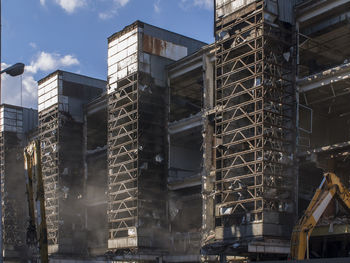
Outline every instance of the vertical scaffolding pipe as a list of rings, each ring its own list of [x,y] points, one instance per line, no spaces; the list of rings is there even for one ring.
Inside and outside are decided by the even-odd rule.
[[[139,153],[138,118],[138,74],[134,73],[118,83],[118,90],[108,95],[108,176],[109,180],[108,191],[109,198],[108,205],[109,239],[113,240],[121,237],[126,238],[131,234],[137,236],[136,227],[138,220],[138,190],[137,192],[139,171],[138,162]]]
[[[220,263],[226,263],[227,262],[226,259],[226,255],[224,254],[220,254]]]
[[[60,114],[57,104],[47,111],[39,112],[39,136],[41,144],[41,149],[42,169],[45,192],[45,200],[48,244],[50,251],[51,247],[58,246],[59,230],[59,200],[58,196],[59,180],[58,160],[59,158],[58,152],[59,136],[59,122]]]
[[[300,118],[300,101],[299,97],[300,95],[298,86],[297,85],[295,90],[296,94],[296,141],[295,139],[296,147],[296,153],[297,155],[299,150],[300,130],[299,124]],[[296,22],[296,46],[295,44],[296,50],[296,63],[295,68],[296,72],[295,73],[296,77],[295,82],[297,83],[298,76],[299,70],[299,22]],[[299,186],[299,173],[297,170],[296,177],[296,193],[295,197],[296,209],[296,218],[299,218],[299,204],[298,200]],[[312,120],[311,122],[311,128],[312,126]]]
[[[1,220],[0,227],[0,262],[3,262],[3,232],[2,208],[2,189],[0,189],[0,219]],[[2,54],[1,52],[2,48],[2,7],[1,9],[2,4],[2,0],[0,0],[0,70],[1,72],[1,68]],[[2,82],[2,78],[0,74],[0,106],[1,104],[1,96],[2,88],[1,84]],[[2,181],[1,176],[2,176],[0,173],[0,188],[2,184],[1,179]]]
[[[84,197],[86,200],[87,196],[87,186],[88,174],[87,155],[87,125],[88,127],[87,118],[87,114],[84,114],[83,134],[83,145],[82,149],[83,153],[83,166],[84,178],[83,187]],[[84,207],[85,229],[88,229],[88,211],[87,206]]]
[[[2,69],[2,0],[0,0],[0,72]],[[1,105],[1,100],[2,98],[1,93],[2,95],[2,90],[1,75],[0,78],[0,103]],[[0,243],[1,254],[0,259],[2,263],[2,241]],[[0,236],[1,240],[2,240],[2,227],[1,228],[1,232]],[[1,196],[0,194],[0,201],[2,201]],[[0,214],[1,215],[3,214]]]

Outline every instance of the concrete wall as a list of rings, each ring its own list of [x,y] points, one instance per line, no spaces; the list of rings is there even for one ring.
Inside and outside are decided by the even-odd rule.
[[[107,188],[107,164],[106,160],[107,158],[106,151],[104,151],[99,153],[87,156],[87,170],[86,193],[85,199],[86,203],[86,210],[85,214],[86,218],[87,236],[87,247],[90,254],[95,255],[103,255],[107,250],[108,231],[107,216],[107,198],[106,194]]]
[[[338,117],[328,118],[330,117],[319,115],[315,115],[313,121],[313,126],[312,133],[310,137],[311,141],[311,148],[317,148],[343,142],[350,141],[350,116]]]
[[[200,171],[201,164],[202,160],[202,156],[201,154],[200,147],[190,149],[183,147],[175,145],[170,147],[170,172],[168,181],[171,180],[180,180],[189,177],[197,175]]]

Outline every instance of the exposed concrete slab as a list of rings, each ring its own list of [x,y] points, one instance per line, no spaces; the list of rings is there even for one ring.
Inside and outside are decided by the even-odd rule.
[[[313,34],[317,35],[323,33],[327,32],[328,29],[332,27],[332,28],[343,25],[347,27],[348,19],[349,15],[350,17],[350,11],[349,13],[348,11],[343,13],[329,19],[325,20],[323,20],[319,23],[316,24],[318,25],[313,25],[309,27],[303,28],[301,31],[302,34],[309,36]]]
[[[324,86],[329,85],[336,82],[347,80],[350,78],[350,63],[345,63],[347,64],[340,65],[336,67],[323,71],[313,75],[308,76],[298,81],[299,91],[302,92],[307,92],[320,87]]]
[[[349,0],[340,0],[328,1],[322,0],[313,5],[311,5],[303,9],[302,10],[302,5],[299,9],[299,14],[297,18],[298,23],[303,23],[307,21],[323,14],[327,12],[327,13],[331,11],[332,9],[337,8],[345,4],[349,3]]]
[[[168,78],[171,80],[179,77],[198,68],[202,68],[203,66],[203,54],[208,54],[210,57],[212,62],[216,61],[215,60],[214,53],[215,44],[211,44],[203,47],[198,51],[193,54],[182,59],[172,64],[168,67]]]
[[[174,134],[178,133],[197,127],[203,125],[202,115],[201,112],[197,114],[181,120],[170,123],[169,124],[169,134],[173,135]]]
[[[341,149],[350,147],[350,141],[346,141],[348,142],[344,142],[331,145],[325,146],[318,148],[306,151],[299,153],[299,156],[303,156],[310,155],[314,153],[318,153],[332,151],[341,150]]]
[[[187,65],[187,66],[181,69],[179,69],[175,72],[170,72],[169,74],[169,78],[172,79],[179,77],[198,68],[201,68],[203,64],[201,58],[202,57],[200,57],[193,60],[191,65]]]
[[[290,243],[287,241],[278,240],[274,240],[269,242],[264,242],[254,241],[248,244],[248,252],[257,253],[279,254],[289,254],[290,252]]]
[[[185,188],[197,186],[201,185],[201,176],[199,176],[195,177],[185,178],[184,180],[168,183],[168,189],[171,190],[177,190]]]
[[[109,239],[108,242],[108,248],[110,249],[127,248],[137,247],[138,243],[138,238],[136,237],[124,237],[126,238]]]
[[[102,93],[100,97],[97,98],[91,102],[87,104],[85,108],[86,112],[87,115],[91,115],[97,112],[99,112],[107,109],[107,100],[106,93]]]

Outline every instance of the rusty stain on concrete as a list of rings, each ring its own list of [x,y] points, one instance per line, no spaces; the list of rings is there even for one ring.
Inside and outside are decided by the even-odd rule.
[[[144,35],[143,38],[143,51],[149,53],[160,56],[163,54],[167,47],[167,45],[166,41],[161,40],[148,35]]]

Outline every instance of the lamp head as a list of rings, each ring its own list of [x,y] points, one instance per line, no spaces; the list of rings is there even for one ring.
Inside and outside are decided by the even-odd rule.
[[[22,63],[17,63],[1,71],[1,75],[2,73],[6,73],[13,77],[16,76],[23,74],[25,65]]]

